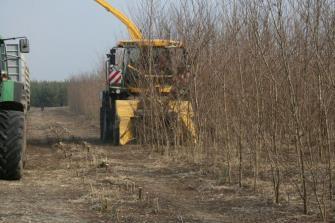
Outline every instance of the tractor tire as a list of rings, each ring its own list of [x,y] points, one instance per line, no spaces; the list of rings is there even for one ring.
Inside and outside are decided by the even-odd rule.
[[[27,145],[27,118],[25,117],[27,117],[25,114],[24,123],[24,127],[23,142],[22,157],[21,156],[22,161],[22,165],[23,169],[25,168],[27,161],[26,151]]]
[[[17,111],[4,110],[0,110],[0,179],[9,180],[17,180],[21,179],[22,175],[23,167],[23,161],[25,146],[25,117],[23,112]]]

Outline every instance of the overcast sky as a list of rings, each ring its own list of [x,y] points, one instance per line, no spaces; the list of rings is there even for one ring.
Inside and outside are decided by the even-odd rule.
[[[27,57],[31,73],[32,80],[63,80],[68,78],[72,75],[93,70],[97,67],[101,59],[109,49],[116,44],[117,40],[124,38],[128,39],[128,33],[125,27],[112,15],[99,5],[93,0],[0,0],[0,35],[3,37],[26,36],[29,38],[31,46],[31,52]],[[110,3],[128,15],[130,11],[135,9],[136,0],[109,0]]]

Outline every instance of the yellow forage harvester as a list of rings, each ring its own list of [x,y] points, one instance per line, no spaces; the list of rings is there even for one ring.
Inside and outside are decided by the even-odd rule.
[[[120,41],[107,55],[106,66],[106,88],[102,93],[101,97],[102,103],[100,110],[100,130],[102,142],[111,142],[115,145],[124,145],[136,141],[136,135],[134,129],[134,124],[135,120],[143,115],[143,101],[141,96],[154,92],[157,96],[155,100],[169,113],[173,113],[188,132],[194,143],[196,140],[196,128],[193,122],[193,113],[192,106],[189,100],[181,99],[186,97],[174,97],[171,95],[186,95],[184,89],[180,88],[189,75],[187,70],[186,53],[182,43],[178,41],[162,39],[144,39],[140,29],[128,18],[122,12],[111,6],[106,0],[94,0],[121,21],[127,28],[130,34],[131,40]],[[117,58],[119,63],[116,63]]]

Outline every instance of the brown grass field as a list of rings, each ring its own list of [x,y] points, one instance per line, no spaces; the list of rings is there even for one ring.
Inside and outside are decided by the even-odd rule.
[[[171,127],[164,125],[164,107],[157,103],[159,96],[152,92],[142,96],[144,107],[149,113],[145,124],[139,127],[144,136],[143,144],[151,150],[161,155],[161,163],[166,159],[191,167],[198,166],[224,188],[238,185],[239,190],[249,189],[248,196],[267,197],[269,204],[277,206],[273,210],[278,211],[288,203],[298,205],[290,212],[299,216],[303,214],[319,221],[330,222],[334,217],[335,111],[335,21],[335,2],[329,0],[313,1],[270,0],[266,1],[245,0],[227,1],[215,0],[211,1],[191,0],[168,4],[153,0],[143,0],[136,6],[140,13],[134,13],[132,17],[142,30],[146,38],[163,38],[180,40],[184,42],[187,55],[187,63],[190,76],[187,89],[194,113],[193,120],[197,129],[197,144],[185,143],[180,139],[184,131],[180,124],[174,123],[171,135]],[[72,111],[97,120],[99,102],[95,99],[103,87],[103,68],[88,75],[74,76],[69,85],[69,106]],[[177,80],[173,87],[180,88]],[[142,72],[150,73],[150,69]],[[226,193],[222,193],[226,200]],[[303,222],[308,220],[297,220]]]
[[[171,156],[163,156],[154,152],[149,148],[138,146],[132,146],[116,147],[100,144],[98,140],[98,127],[96,122],[89,121],[83,116],[79,116],[72,113],[66,108],[53,108],[47,109],[43,112],[34,108],[31,112],[29,121],[28,158],[23,180],[16,182],[0,182],[0,222],[143,222],[204,222],[208,223],[221,222],[320,222],[317,210],[311,210],[308,215],[303,215],[299,197],[289,193],[281,197],[280,205],[274,203],[271,194],[271,182],[265,180],[261,182],[263,188],[255,192],[252,187],[248,186],[239,187],[237,183],[229,184],[221,181],[206,167],[185,162]]]
[[[335,2],[331,0],[309,1],[277,0],[246,0],[225,1],[219,0],[205,1],[201,0],[173,1],[141,0],[134,11],[132,18],[142,31],[145,38],[163,38],[181,40],[185,47],[184,70],[188,70],[186,86],[177,80],[172,83],[177,91],[183,87],[194,112],[192,120],[196,128],[196,140],[188,140],[185,127],[177,121],[168,126],[165,121],[166,111],[162,98],[153,90],[154,83],[148,76],[155,75],[151,57],[146,63],[150,69],[141,68],[146,86],[150,86],[145,94],[138,97],[143,103],[145,121],[136,126],[142,134],[141,144],[116,147],[99,143],[99,92],[105,88],[103,66],[96,67],[94,71],[76,75],[69,80],[68,91],[68,108],[50,108],[42,112],[35,108],[29,113],[28,158],[24,179],[18,182],[0,182],[0,222],[205,222],[335,222],[335,53]],[[163,100],[178,100],[184,97],[179,95],[173,96],[168,95]],[[179,67],[171,65],[171,70],[178,71]],[[181,58],[171,58],[176,61]]]

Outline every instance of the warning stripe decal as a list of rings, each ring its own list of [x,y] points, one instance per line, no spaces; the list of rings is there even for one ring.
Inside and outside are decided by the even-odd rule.
[[[111,69],[110,73],[108,77],[108,80],[109,84],[113,84],[116,85],[114,84],[120,85],[122,80],[122,73],[118,70],[117,70],[113,67],[111,67]]]

